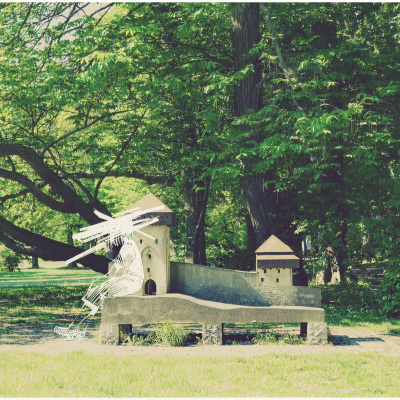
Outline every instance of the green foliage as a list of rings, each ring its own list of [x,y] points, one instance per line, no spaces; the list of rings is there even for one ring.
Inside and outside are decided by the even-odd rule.
[[[154,331],[149,334],[146,340],[147,341],[153,344],[158,343],[168,346],[178,347],[186,345],[188,334],[181,326],[170,323],[161,323],[156,325]]]
[[[91,207],[101,205],[113,212],[128,207],[150,189],[177,212],[178,225],[170,233],[176,249],[175,259],[183,260],[185,256],[185,215],[184,186],[196,191],[210,178],[211,187],[206,217],[206,240],[209,265],[239,269],[249,268],[255,260],[249,249],[245,202],[239,183],[244,176],[263,174],[265,190],[274,194],[271,217],[279,232],[297,243],[305,236],[312,237],[312,250],[306,270],[312,276],[336,263],[344,279],[351,267],[361,267],[365,261],[387,262],[386,274],[377,303],[385,315],[397,315],[400,255],[399,215],[400,181],[398,110],[400,91],[399,16],[399,5],[395,3],[276,3],[267,5],[279,39],[280,57],[264,15],[260,14],[260,43],[249,50],[249,55],[260,54],[263,72],[263,108],[257,112],[250,110],[240,118],[233,118],[235,86],[247,78],[254,67],[250,65],[235,73],[232,64],[230,3],[120,3],[106,6],[99,14],[79,13],[74,4],[49,3],[0,5],[0,34],[2,41],[0,52],[0,145],[23,145],[37,152],[43,162],[82,200]],[[72,195],[65,200],[36,168],[16,155],[0,157],[2,216],[17,226],[65,243],[68,233],[88,224],[70,207]],[[9,173],[18,173],[27,179],[11,177]]]
[[[257,332],[252,340],[254,344],[262,345],[277,344],[288,344],[292,345],[301,344],[305,344],[306,339],[298,336],[299,335],[294,335],[287,332],[283,333],[277,332],[271,331],[273,332]]]
[[[383,279],[377,294],[377,302],[379,306],[379,313],[386,316],[391,317],[400,318],[400,274],[399,270],[396,271],[388,271]]]
[[[5,248],[1,250],[0,251],[0,270],[11,272],[20,271],[20,267],[23,259],[23,255],[13,252],[13,251],[6,248]]]
[[[147,344],[151,344],[147,337],[143,335],[139,335],[133,334],[135,335],[129,336],[127,338],[127,344],[131,346],[142,346]]]
[[[334,304],[336,310],[343,308],[349,309],[350,308],[363,312],[375,309],[376,305],[377,296],[368,285],[363,285],[353,282],[341,282],[343,283],[327,285],[322,288],[322,297],[321,301],[324,306]]]

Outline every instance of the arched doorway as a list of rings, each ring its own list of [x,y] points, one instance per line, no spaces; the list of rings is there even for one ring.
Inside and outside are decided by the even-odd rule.
[[[148,295],[156,295],[156,283],[151,279],[149,279],[145,284],[145,294]]]

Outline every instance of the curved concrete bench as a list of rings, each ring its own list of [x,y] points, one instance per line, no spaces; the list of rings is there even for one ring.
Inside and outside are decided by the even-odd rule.
[[[163,322],[213,324],[223,323],[280,322],[284,323],[299,322],[310,322],[321,323],[325,322],[323,308],[295,306],[273,306],[263,307],[245,306],[202,300],[188,295],[172,293],[162,295],[152,296],[138,296],[134,295],[121,297],[108,298],[103,302],[102,322],[109,324],[135,324],[142,325]]]
[[[133,324],[138,325],[151,324],[163,322],[182,323],[198,323],[203,324],[203,337],[204,335],[204,326],[209,326],[209,331],[215,331],[215,326],[219,326],[217,334],[221,338],[216,341],[222,343],[222,327],[224,323],[250,323],[254,322],[277,323],[308,323],[309,328],[318,328],[322,333],[326,343],[326,326],[324,316],[323,308],[295,306],[276,306],[260,307],[236,305],[203,300],[187,295],[175,293],[169,293],[164,295],[150,296],[139,296],[135,295],[105,299],[102,312],[102,321],[100,329],[100,342],[119,344],[119,326]],[[308,336],[316,329],[309,329]]]

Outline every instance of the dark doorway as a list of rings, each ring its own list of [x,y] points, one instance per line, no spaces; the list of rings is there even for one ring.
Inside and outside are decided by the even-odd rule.
[[[156,284],[153,280],[149,279],[145,284],[145,294],[148,295],[156,295]]]

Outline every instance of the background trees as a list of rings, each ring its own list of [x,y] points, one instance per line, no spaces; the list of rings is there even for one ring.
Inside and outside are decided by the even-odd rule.
[[[311,238],[312,247],[307,255],[315,261],[305,264],[309,275],[323,269],[327,280],[335,270],[344,279],[351,268],[367,261],[385,261],[392,288],[398,272],[398,209],[399,5],[393,4],[358,3],[306,4],[248,4],[122,3],[105,5],[44,3],[6,4],[1,6],[0,91],[0,167],[2,211],[0,230],[0,241],[17,252],[49,259],[61,259],[80,250],[67,242],[68,231],[97,221],[93,208],[109,213],[118,210],[130,196],[132,203],[149,187],[179,213],[179,223],[172,235],[177,258],[204,264],[245,268],[253,264],[252,250],[274,232],[299,252],[305,237]],[[108,262],[105,256],[94,256],[84,264],[103,272]]]

